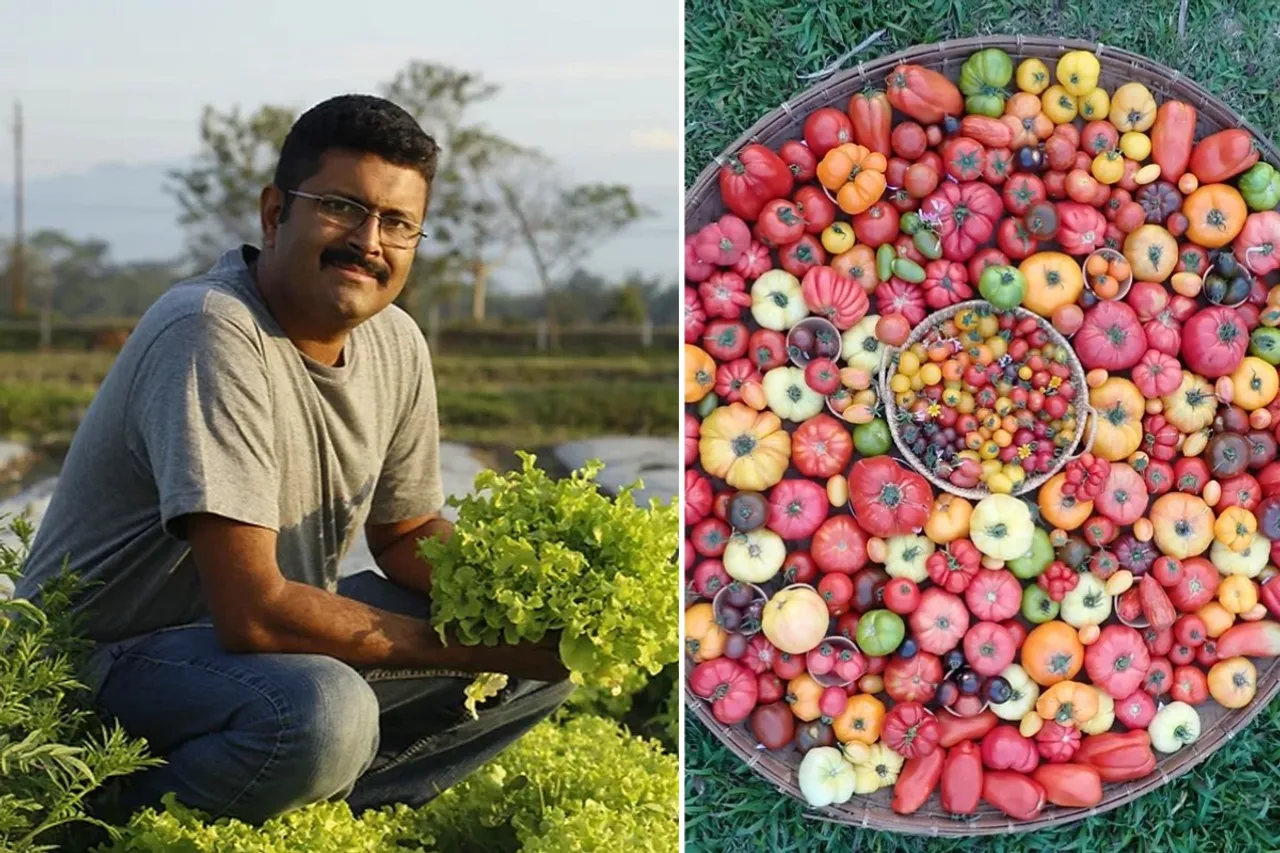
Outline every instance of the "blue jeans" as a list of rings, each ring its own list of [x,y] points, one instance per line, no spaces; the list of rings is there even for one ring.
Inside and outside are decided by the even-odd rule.
[[[416,670],[358,669],[329,656],[312,654],[236,654],[223,650],[208,622],[161,630],[118,654],[97,697],[101,712],[118,720],[130,735],[147,738],[151,753],[163,757],[167,764],[112,781],[95,809],[101,818],[122,821],[140,807],[159,805],[162,794],[173,790],[180,802],[218,817],[230,816],[254,823],[319,800],[346,799],[355,812],[392,803],[420,806],[486,763],[561,705],[573,690],[571,682],[548,683],[514,678],[499,697],[485,702],[474,721],[463,707],[463,689],[473,677],[465,673]],[[426,619],[431,605],[426,597],[367,571],[341,580],[339,593],[389,611]]]

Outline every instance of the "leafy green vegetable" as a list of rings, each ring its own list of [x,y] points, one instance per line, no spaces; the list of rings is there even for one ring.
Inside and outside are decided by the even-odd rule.
[[[536,457],[521,452],[522,469],[506,474],[486,470],[476,477],[474,494],[448,501],[459,512],[455,532],[447,543],[430,537],[419,542],[419,555],[432,565],[433,621],[443,637],[450,626],[465,645],[539,641],[550,632],[561,632],[560,654],[575,683],[602,685],[619,692],[633,666],[654,674],[678,658],[678,508],[652,500],[648,508],[636,506],[633,493],[641,484],[624,487],[614,500],[600,490],[594,479],[604,467],[597,459],[559,481],[535,466]]]
[[[120,840],[98,853],[339,853],[384,851],[474,853],[561,853],[622,850],[673,853],[678,849],[678,768],[676,756],[663,752],[658,742],[635,737],[612,721],[583,715],[559,725],[544,721],[493,761],[418,810],[401,805],[353,815],[345,802],[320,802],[269,820],[259,827],[228,818],[205,824],[205,816],[167,797],[163,811],[145,809],[134,815]]]

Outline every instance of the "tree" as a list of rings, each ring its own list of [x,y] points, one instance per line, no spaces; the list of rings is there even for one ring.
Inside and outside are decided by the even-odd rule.
[[[500,203],[497,181],[544,159],[538,153],[466,121],[469,108],[494,96],[499,88],[473,73],[460,71],[442,65],[415,61],[382,88],[383,95],[407,110],[442,147],[431,194],[427,230],[432,236],[421,245],[412,284],[401,297],[412,313],[419,290],[431,292],[433,306],[450,299],[465,281],[471,286],[473,320],[484,320],[488,280],[493,271],[507,262],[517,242],[508,213]]]
[[[296,117],[296,111],[286,107],[264,105],[246,117],[238,107],[222,114],[209,105],[203,110],[200,127],[200,151],[193,166],[186,170],[171,170],[169,176],[176,184],[170,187],[182,209],[179,222],[188,229],[188,249],[198,268],[208,267],[229,247],[243,243],[255,243],[260,239],[259,198],[262,188],[272,182],[281,147]]]
[[[601,244],[649,212],[633,199],[630,188],[624,185],[594,184],[567,186],[549,169],[538,176],[531,176],[519,185],[505,180],[500,183],[500,191],[507,207],[514,217],[521,237],[533,260],[536,273],[544,293],[551,349],[559,348],[555,292],[563,276],[579,267],[581,261]]]

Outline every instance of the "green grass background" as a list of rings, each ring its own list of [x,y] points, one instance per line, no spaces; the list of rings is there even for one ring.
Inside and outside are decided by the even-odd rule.
[[[1280,139],[1280,4],[1267,0],[1189,0],[1185,41],[1178,40],[1178,3],[1165,1],[1141,4],[1092,0],[1001,3],[993,0],[884,0],[876,4],[844,0],[690,0],[685,8],[686,181],[690,186],[704,166],[758,119],[814,83],[796,76],[816,72],[881,27],[887,34],[843,68],[918,44],[991,33],[1063,36],[1095,41],[1140,53],[1183,72],[1240,112],[1275,140]],[[761,781],[690,716],[686,726],[686,849],[690,851],[770,851],[774,853],[837,851],[965,851],[1083,853],[1154,851],[1161,853],[1238,853],[1280,850],[1280,700],[1263,711],[1255,722],[1196,770],[1125,807],[1061,828],[994,838],[938,840],[839,826],[806,816],[804,806]]]

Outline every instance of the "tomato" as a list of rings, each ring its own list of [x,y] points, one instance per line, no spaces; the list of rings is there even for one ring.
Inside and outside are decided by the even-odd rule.
[[[889,202],[881,201],[874,204],[863,213],[855,215],[852,220],[856,236],[860,244],[865,245],[873,249],[895,240],[900,235],[900,215]]]
[[[887,186],[891,188],[899,188],[903,187],[905,179],[905,175],[911,164],[911,162],[899,157],[893,157],[888,160],[887,168],[885,174]]]
[[[823,575],[817,586],[817,590],[826,604],[828,609],[832,616],[838,616],[848,611],[854,596],[854,585],[849,575],[832,572]]]
[[[905,121],[898,124],[894,127],[891,136],[891,144],[895,154],[908,160],[914,160],[920,157],[926,151],[928,144],[927,136],[923,127],[912,121]]]
[[[792,202],[785,199],[775,199],[762,206],[757,223],[760,235],[775,245],[782,245],[798,241],[805,233],[805,222],[799,208]]]
[[[794,200],[805,222],[805,229],[808,234],[818,235],[835,221],[836,206],[818,186],[809,185],[800,188],[795,193]]]
[[[758,685],[756,677],[747,667],[729,658],[722,657],[697,664],[689,678],[690,688],[697,696],[711,701],[713,716],[722,724],[733,725],[747,719],[756,704],[758,696]]]
[[[719,171],[719,188],[726,207],[733,213],[746,220],[754,220],[758,218],[765,203],[773,199],[784,198],[791,193],[794,181],[792,173],[785,162],[776,153],[766,146],[756,143],[750,143],[736,156],[729,157]]]
[[[1002,194],[1005,208],[1016,216],[1023,216],[1033,203],[1043,201],[1047,198],[1045,185],[1039,176],[1028,174],[1019,174],[1014,176],[1005,183]]]
[[[945,183],[921,204],[921,214],[936,218],[941,222],[940,232],[944,257],[950,260],[963,262],[969,260],[981,246],[991,238],[1002,211],[1000,195],[992,188],[976,180],[963,184]]]
[[[1006,148],[993,148],[986,151],[986,163],[983,170],[982,179],[992,186],[998,186],[1004,183],[1014,172],[1014,158],[1012,152]]]
[[[971,626],[964,636],[963,645],[966,660],[972,669],[982,675],[991,677],[1001,674],[1014,660],[1018,650],[1013,635],[998,622],[982,621]]]
[[[928,702],[934,697],[937,685],[943,680],[943,672],[941,662],[937,656],[926,651],[919,651],[916,655],[908,659],[895,655],[890,658],[884,670],[885,693],[896,702]]]
[[[909,167],[904,177],[904,188],[911,197],[917,199],[923,199],[933,192],[938,184],[939,176],[928,163],[915,163]]]
[[[816,175],[817,158],[809,147],[799,140],[790,139],[783,142],[779,148],[778,155],[786,163],[796,182],[805,182],[813,180]]]
[[[752,711],[750,717],[750,726],[753,736],[765,747],[772,750],[781,749],[790,744],[795,734],[795,717],[790,708],[785,702],[775,700],[767,704],[760,705]]]
[[[1012,259],[1017,260],[1023,260],[1036,252],[1038,248],[1038,241],[1035,236],[1030,233],[1022,220],[1017,218],[1007,217],[1001,221],[997,231],[997,242],[1002,251]]]
[[[749,338],[747,354],[758,369],[763,372],[787,364],[788,358],[785,337],[780,331],[762,328],[752,332]]]
[[[981,277],[982,272],[987,268],[993,266],[1010,266],[1010,258],[997,247],[988,247],[979,250],[969,261],[967,267],[970,282],[977,282]]]
[[[835,515],[826,519],[811,538],[810,553],[821,572],[851,574],[862,568],[867,561],[866,548],[866,535],[850,515]]]
[[[808,147],[819,160],[833,148],[853,141],[853,124],[846,113],[832,107],[824,107],[816,110],[807,117],[803,126],[803,136]]]
[[[943,158],[946,165],[947,174],[959,181],[973,181],[981,178],[986,165],[986,152],[982,145],[969,137],[956,137],[943,145]]]
[[[779,251],[782,268],[798,278],[803,278],[808,271],[826,263],[826,253],[817,237],[812,234],[804,234],[797,240],[780,247]]]
[[[883,595],[885,606],[890,610],[899,614],[909,614],[918,607],[920,600],[920,592],[916,583],[909,578],[894,578],[885,586]]]

